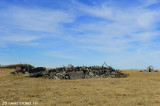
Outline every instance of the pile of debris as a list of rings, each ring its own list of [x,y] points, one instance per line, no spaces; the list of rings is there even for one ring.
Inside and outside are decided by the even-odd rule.
[[[10,64],[12,65],[7,65],[4,67],[9,68],[15,68],[14,72],[11,72],[12,75],[24,74],[29,73],[27,72],[35,67],[29,64]]]
[[[27,71],[28,72],[26,76],[33,77],[43,77],[47,71],[46,72],[46,68],[42,67],[36,67],[38,68],[33,68]]]
[[[158,72],[158,70],[154,70],[154,68],[151,64],[150,66],[148,66],[146,70],[143,71],[145,72]]]
[[[12,75],[24,74],[29,73],[27,72],[31,69],[30,68],[22,67],[17,66],[14,71],[15,72],[11,72]]]
[[[128,75],[126,74],[121,73],[119,70],[116,70],[111,67],[96,66],[84,67],[86,66],[81,67],[77,66],[79,67],[69,67],[71,68],[65,67],[57,68],[49,70],[47,74],[46,73],[44,77],[46,78],[53,79],[77,79],[92,78],[112,78],[125,77]]]
[[[34,77],[42,77],[50,79],[76,79],[93,78],[116,78],[127,77],[127,74],[122,73],[118,70],[111,68],[113,67],[108,66],[104,67],[104,65],[102,66],[88,66],[90,67],[84,66],[80,67],[80,66],[75,67],[73,66],[66,67],[62,67],[51,69],[47,71],[46,68],[42,67],[33,68],[29,69],[25,69],[24,71],[24,69],[16,70],[14,73],[14,75],[17,74],[22,73],[20,74],[25,74],[25,76]],[[13,72],[11,73],[12,75],[13,73]]]
[[[46,71],[46,68],[42,67],[31,68],[23,67],[19,67],[19,66],[15,68],[13,72],[10,73],[13,75],[25,74],[25,76],[34,77],[42,77],[43,76],[45,71]]]

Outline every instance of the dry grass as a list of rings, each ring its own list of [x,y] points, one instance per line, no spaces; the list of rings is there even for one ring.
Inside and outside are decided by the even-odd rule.
[[[90,79],[68,80],[56,80],[52,79],[34,78],[28,78],[20,75],[18,76],[12,76],[11,77],[10,72],[14,70],[11,69],[0,69],[0,106],[3,101],[13,102],[23,102],[38,101],[39,105],[42,106],[83,106],[91,105],[98,106],[160,106],[160,72],[147,73],[145,72],[138,72],[141,70],[121,70],[122,72],[130,74],[128,78],[116,78]]]

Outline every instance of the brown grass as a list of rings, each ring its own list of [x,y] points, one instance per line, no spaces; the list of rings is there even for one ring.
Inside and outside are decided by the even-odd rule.
[[[52,79],[34,78],[28,78],[23,76],[23,75],[16,76],[12,76],[11,77],[10,72],[14,71],[11,69],[0,69],[0,106],[3,101],[12,102],[27,102],[38,101],[38,105],[43,106],[84,106],[90,105],[99,106],[160,106],[160,72],[147,73],[145,72],[138,72],[141,70],[121,70],[122,72],[130,74],[128,78],[117,78],[89,79],[67,80],[56,80]]]

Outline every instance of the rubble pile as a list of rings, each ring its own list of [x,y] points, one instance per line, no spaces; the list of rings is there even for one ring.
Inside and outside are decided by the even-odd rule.
[[[158,72],[158,70],[155,70],[153,66],[151,64],[150,66],[148,66],[146,70],[143,71],[145,72]]]
[[[32,68],[27,71],[28,73],[29,74],[25,76],[34,77],[43,77],[45,75],[46,69],[45,67],[39,67],[35,68]]]
[[[127,77],[127,74],[122,73],[118,70],[111,68],[113,67],[108,66],[104,67],[105,66],[92,66],[86,67],[88,66],[81,66],[83,67],[79,66],[75,67],[73,66],[69,66],[71,67],[62,67],[51,69],[47,71],[46,68],[42,67],[33,68],[26,70],[21,70],[23,69],[14,72],[19,73],[20,73],[20,72],[27,75],[24,76],[35,77],[42,77],[50,79],[76,79],[93,78],[116,78]]]
[[[25,74],[29,71],[29,68],[23,67],[21,67],[17,66],[14,71],[15,72],[11,72],[12,75]]]

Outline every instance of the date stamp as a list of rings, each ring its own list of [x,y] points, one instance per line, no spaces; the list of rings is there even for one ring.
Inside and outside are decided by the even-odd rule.
[[[38,105],[38,102],[37,101],[29,102],[13,102],[3,101],[2,104],[2,106],[13,105],[17,106],[18,105]]]

